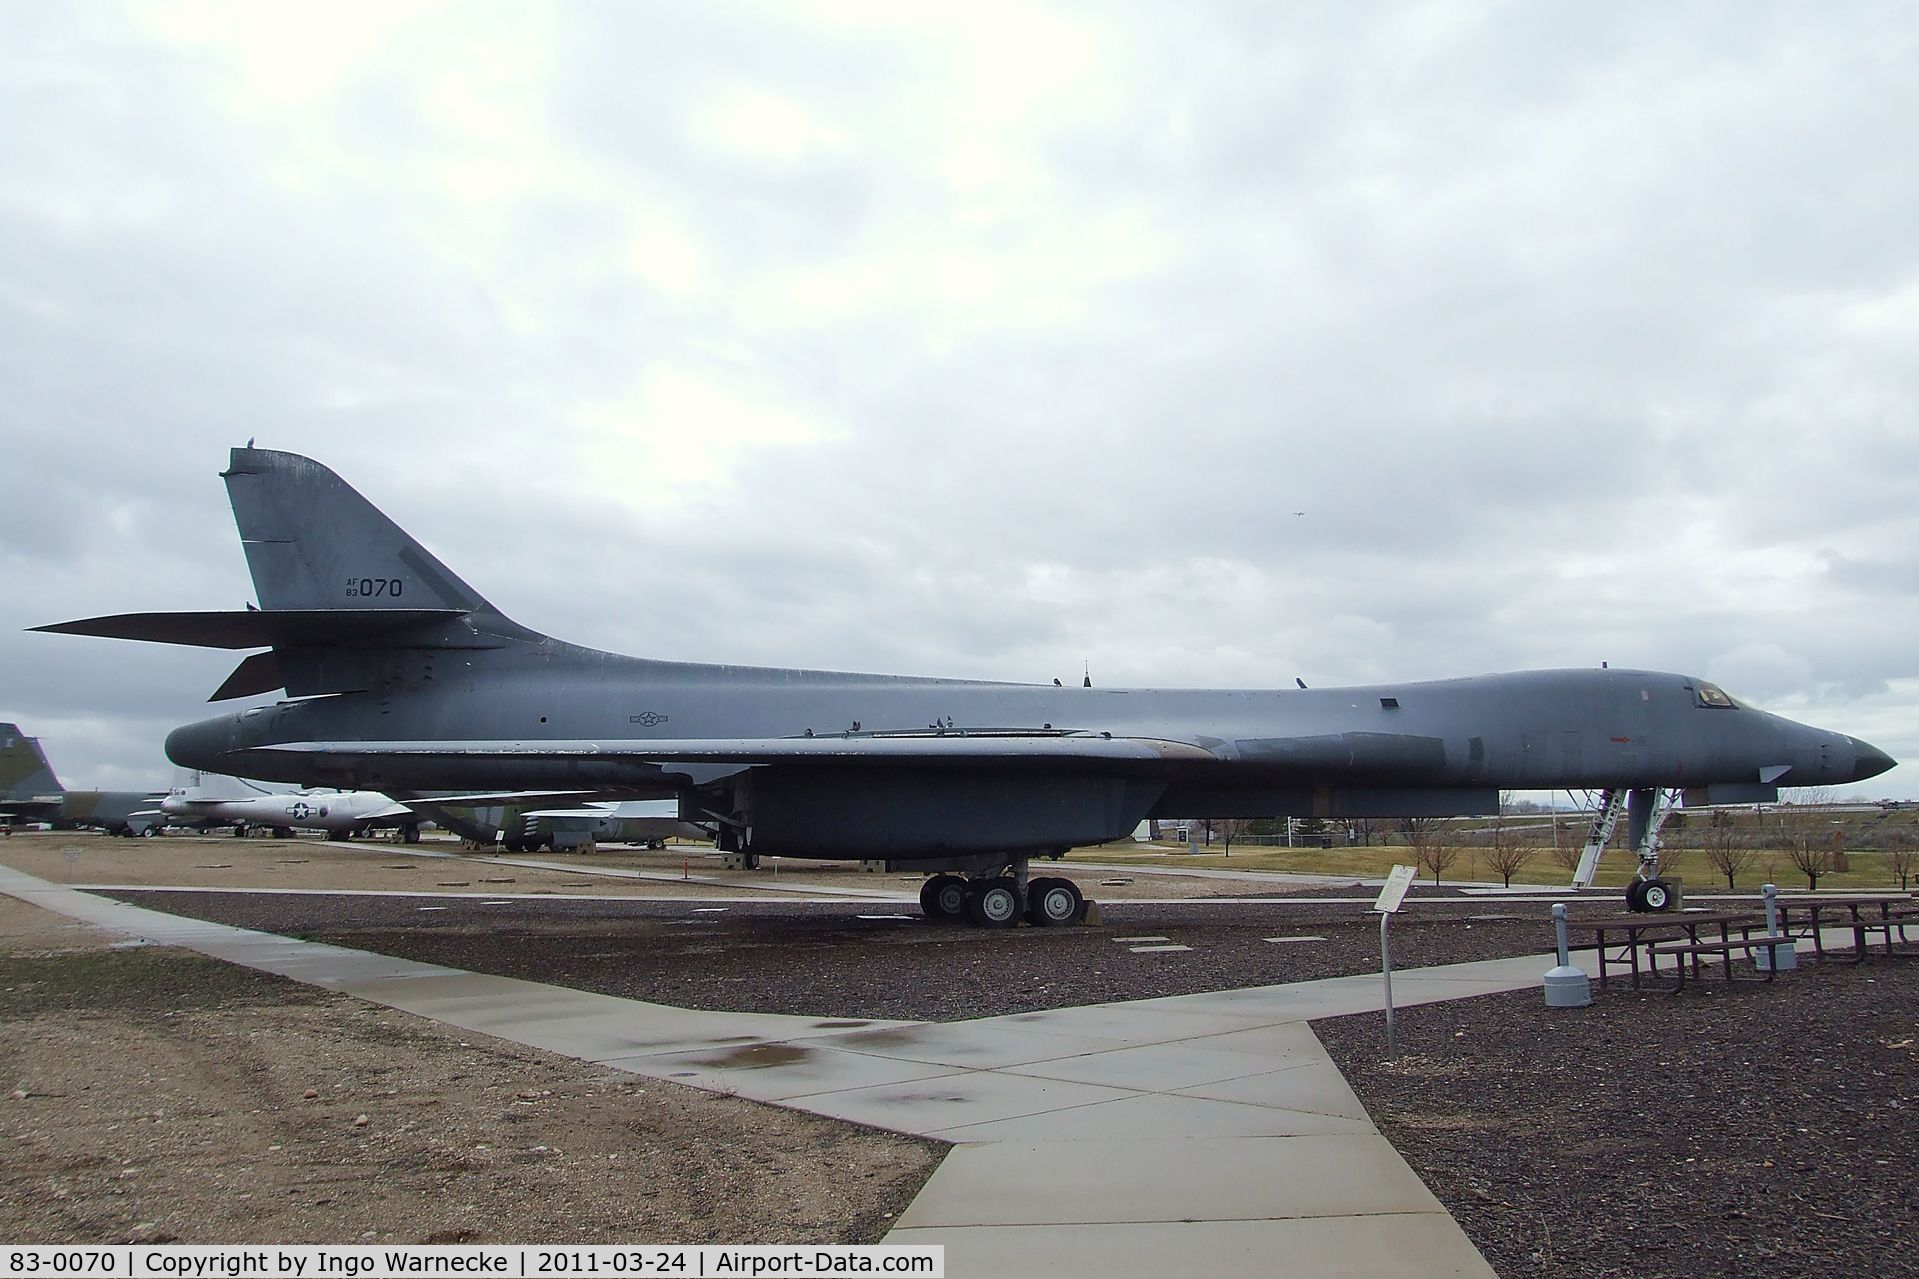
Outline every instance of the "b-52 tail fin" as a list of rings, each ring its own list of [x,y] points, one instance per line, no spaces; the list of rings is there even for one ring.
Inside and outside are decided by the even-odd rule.
[[[15,801],[54,798],[64,793],[64,789],[54,773],[37,739],[23,735],[14,723],[0,723],[0,800]]]

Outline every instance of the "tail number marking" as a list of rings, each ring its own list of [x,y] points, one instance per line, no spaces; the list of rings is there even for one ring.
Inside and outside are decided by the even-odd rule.
[[[403,579],[364,577],[347,579],[345,595],[349,598],[364,597],[388,597],[399,598],[403,593]]]

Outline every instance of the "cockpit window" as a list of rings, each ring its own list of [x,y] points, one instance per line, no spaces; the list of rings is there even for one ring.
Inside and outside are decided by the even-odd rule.
[[[1715,685],[1701,681],[1695,684],[1696,704],[1702,707],[1717,709],[1735,709],[1737,704],[1724,691]]]

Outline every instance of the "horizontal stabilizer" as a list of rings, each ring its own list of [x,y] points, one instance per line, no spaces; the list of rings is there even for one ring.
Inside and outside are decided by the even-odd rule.
[[[36,631],[226,649],[310,647],[358,641],[464,617],[466,609],[375,609],[265,610],[142,613],[114,615],[30,628]],[[271,691],[278,683],[249,691]]]
[[[271,692],[283,688],[286,682],[277,653],[272,651],[249,654],[208,699],[210,703]]]

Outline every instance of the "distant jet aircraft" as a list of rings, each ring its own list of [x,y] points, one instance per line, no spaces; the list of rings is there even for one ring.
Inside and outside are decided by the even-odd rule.
[[[1895,764],[1865,741],[1765,714],[1690,676],[1614,669],[1540,671],[1366,687],[1260,691],[1099,689],[693,664],[632,658],[568,645],[512,622],[321,463],[291,453],[235,448],[224,476],[260,605],[259,610],[121,615],[38,628],[58,632],[265,651],[246,657],[213,700],[284,688],[294,700],[180,727],[167,738],[167,754],[182,766],[308,784],[377,788],[401,798],[433,789],[548,788],[563,800],[676,798],[683,819],[716,828],[722,849],[797,857],[883,859],[935,872],[920,894],[926,913],[991,926],[1074,923],[1085,911],[1080,889],[1062,877],[1029,878],[1030,859],[1122,838],[1148,817],[1394,817],[1492,814],[1502,789],[1604,788],[1624,803],[1643,866],[1631,903],[1658,908],[1671,899],[1657,872],[1655,801],[1662,788],[1684,788],[1689,802],[1749,802],[1776,797],[1778,787],[1858,782]]]
[[[662,849],[669,838],[706,839],[712,832],[681,820],[675,800],[653,800],[616,803],[583,803],[560,807],[537,803],[463,803],[430,797],[410,800],[410,807],[474,845],[490,848],[498,841],[508,852],[521,853],[545,849],[569,851],[605,843],[635,844]]]
[[[349,838],[379,827],[399,827],[406,842],[419,842],[420,815],[382,793],[369,791],[315,791],[277,792],[245,779],[193,771],[186,785],[172,789],[159,804],[169,823],[199,827],[231,827],[235,837],[244,837],[252,829],[267,830],[277,837],[285,837],[297,830],[320,830],[335,838]]]
[[[37,739],[23,735],[16,724],[0,722],[0,824],[46,823],[58,828],[93,828],[124,836],[149,836],[163,824],[159,808],[162,792],[110,791],[67,791],[54,774]]]

